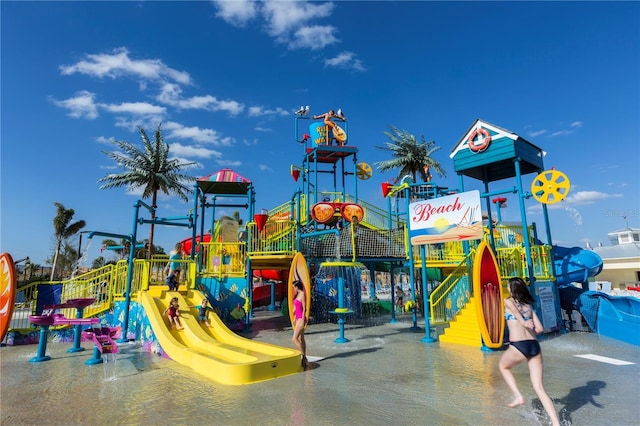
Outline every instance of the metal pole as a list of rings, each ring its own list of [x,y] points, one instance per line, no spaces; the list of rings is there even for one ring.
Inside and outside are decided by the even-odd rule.
[[[120,343],[129,341],[128,336],[129,315],[131,300],[131,289],[133,277],[133,268],[135,256],[135,242],[137,238],[137,229],[140,201],[134,205],[134,217],[132,233],[130,239],[132,247],[129,252],[128,268],[127,275],[127,281],[125,293],[125,306],[123,322],[124,322],[122,335],[118,341]]]
[[[420,245],[420,253],[422,261],[421,267],[422,269],[423,302],[425,317],[425,337],[421,339],[422,342],[427,343],[432,343],[436,341],[430,334],[430,316],[427,302],[429,299],[428,295],[426,263],[426,245]]]

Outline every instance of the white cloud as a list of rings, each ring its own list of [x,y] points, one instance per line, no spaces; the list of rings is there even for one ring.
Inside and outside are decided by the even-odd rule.
[[[287,35],[299,28],[305,26],[306,23],[314,19],[323,18],[330,16],[334,7],[333,3],[312,3],[304,1],[279,1],[264,1],[262,9],[262,14],[267,23],[267,33],[278,40],[283,41]]]
[[[570,127],[574,127],[577,128],[582,127],[583,123],[581,121],[578,121],[571,123]]]
[[[212,158],[222,158],[222,153],[218,151],[205,148],[201,147],[190,146],[186,146],[178,143],[169,143],[170,153],[177,156],[189,158],[203,158],[207,159]]]
[[[305,26],[296,30],[288,44],[289,48],[293,49],[304,48],[308,48],[312,50],[320,50],[329,45],[339,42],[335,34],[338,30],[332,26]]]
[[[276,116],[288,116],[292,114],[290,112],[280,107],[276,107],[275,109],[267,109],[261,106],[253,106],[248,109],[248,113],[249,117]]]
[[[255,131],[267,133],[267,132],[271,132],[274,131],[270,128],[266,128],[258,126],[254,128]]]
[[[231,100],[219,100],[215,97],[210,95],[196,96],[189,98],[182,98],[182,88],[176,84],[166,83],[162,85],[159,95],[155,98],[160,102],[181,109],[199,109],[213,111],[226,111],[234,117],[244,110],[244,105],[239,102]]]
[[[218,146],[229,146],[233,144],[233,139],[228,137],[222,137],[216,130],[210,129],[202,129],[198,127],[188,127],[176,122],[168,122],[163,125],[163,129],[166,133],[164,136],[165,139],[173,138],[182,139],[190,139],[197,142],[210,144]]]
[[[562,129],[564,130],[557,131],[551,134],[550,133],[550,137],[553,137],[567,135],[573,133],[573,130],[572,130]]]
[[[267,165],[261,164],[258,166],[259,171],[267,171],[272,172],[273,170],[272,168]]]
[[[247,23],[254,19],[257,15],[258,11],[258,6],[257,2],[248,0],[239,0],[231,1],[225,0],[221,1],[215,0],[212,2],[218,10],[216,16],[221,18],[231,25],[238,27],[245,27]]]
[[[318,50],[340,41],[336,38],[337,29],[330,25],[310,25],[312,21],[329,17],[334,9],[334,4],[330,2],[321,3],[304,1],[281,1],[267,0],[259,2],[245,0],[237,1],[220,1],[214,0],[213,4],[217,10],[216,16],[236,27],[246,27],[249,22],[261,17],[265,32],[276,41],[287,45],[289,49],[298,49],[307,48],[313,50]]]
[[[69,111],[68,115],[74,118],[80,118],[95,119],[99,116],[97,106],[94,101],[95,99],[95,94],[87,91],[81,91],[76,93],[74,97],[60,101],[50,97],[50,99],[54,104]]]
[[[116,116],[114,125],[117,127],[124,128],[132,132],[137,132],[138,127],[142,127],[144,129],[156,129],[159,123],[163,122],[164,117],[160,115],[136,115],[134,116]]]
[[[566,203],[578,205],[583,205],[592,204],[598,201],[603,200],[610,198],[618,198],[622,197],[622,194],[614,194],[604,193],[597,191],[579,191],[570,195],[563,201]]]
[[[152,80],[172,80],[184,84],[191,84],[189,73],[175,70],[167,66],[159,59],[146,59],[138,60],[130,58],[128,49],[124,47],[113,49],[113,53],[95,54],[87,54],[86,59],[71,65],[63,65],[58,67],[63,75],[70,75],[78,73],[100,78],[108,77],[113,79],[124,76],[132,76]]]
[[[528,134],[529,137],[536,137],[546,133],[548,131],[545,129],[541,129],[543,130],[534,131],[530,131]]]
[[[354,53],[347,51],[343,51],[333,58],[327,59],[324,62],[325,67],[332,67],[357,71],[364,71],[366,70],[362,64],[361,60],[355,58],[356,55]]]
[[[114,144],[112,143],[116,140],[113,137],[109,138],[102,136],[100,136],[96,138],[96,142],[100,144]]]
[[[242,165],[242,163],[241,161],[233,160],[218,160],[215,162],[221,166],[228,167],[237,167]]]
[[[142,102],[124,102],[119,104],[99,104],[100,107],[110,112],[117,113],[127,113],[135,115],[164,115],[166,112],[166,108],[153,105],[148,103]]]

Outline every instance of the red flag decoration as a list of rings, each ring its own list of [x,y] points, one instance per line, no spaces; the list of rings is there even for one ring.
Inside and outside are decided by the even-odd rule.
[[[293,169],[291,172],[291,174],[294,180],[295,181],[297,182],[300,175],[300,170],[298,169]]]
[[[255,221],[259,231],[262,232],[266,223],[268,218],[268,214],[262,213],[258,214],[254,214],[254,221]]]
[[[383,196],[383,197],[387,197],[388,193],[389,193],[392,185],[391,184],[387,182],[383,182],[381,185]]]

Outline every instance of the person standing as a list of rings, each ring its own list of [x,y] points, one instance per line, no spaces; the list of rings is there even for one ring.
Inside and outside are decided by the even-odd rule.
[[[181,243],[177,243],[174,248],[170,255],[170,271],[174,271],[180,267],[180,262],[183,258],[182,244]]]
[[[513,401],[507,405],[512,408],[525,404],[525,400],[517,385],[516,381],[511,369],[523,361],[527,361],[532,386],[554,426],[560,425],[557,413],[553,402],[543,387],[543,363],[540,345],[535,336],[543,332],[543,327],[533,308],[534,300],[529,291],[525,282],[520,278],[511,278],[508,287],[511,297],[504,300],[505,309],[504,313],[509,332],[509,346],[499,361],[499,369],[505,381],[513,393]]]
[[[396,312],[400,312],[401,313],[403,312],[404,300],[404,293],[400,285],[396,285],[395,298],[395,308]]]
[[[176,269],[180,269],[180,262],[183,258],[182,244],[177,242],[173,249],[170,253],[169,260],[165,266],[164,271],[166,278],[173,273]]]
[[[296,293],[296,294],[293,300],[294,318],[294,333],[292,339],[293,343],[302,354],[301,363],[303,368],[306,369],[308,363],[306,355],[306,343],[304,334],[306,323],[306,297],[303,283],[296,279],[292,284]]]

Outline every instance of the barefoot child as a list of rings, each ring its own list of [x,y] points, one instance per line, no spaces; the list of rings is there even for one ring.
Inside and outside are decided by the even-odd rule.
[[[172,328],[176,328],[181,331],[183,328],[181,324],[180,317],[178,298],[177,297],[173,297],[170,302],[168,308],[163,312],[163,316],[168,314],[169,322]]]
[[[212,309],[210,305],[208,303],[208,299],[204,298],[199,306],[192,306],[198,308],[198,316],[197,318],[199,322],[204,322],[204,324],[208,327],[212,327],[208,320],[207,316],[208,310]]]

